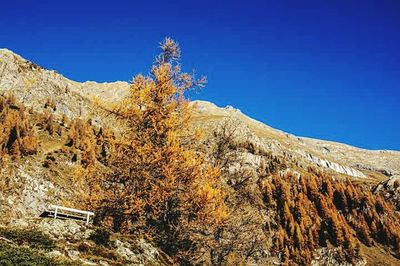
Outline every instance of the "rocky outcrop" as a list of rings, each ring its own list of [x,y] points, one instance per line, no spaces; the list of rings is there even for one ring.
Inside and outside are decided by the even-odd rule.
[[[62,220],[50,218],[44,219],[20,219],[13,221],[9,228],[13,230],[19,229],[39,231],[48,236],[56,242],[55,249],[47,251],[47,255],[53,257],[58,257],[74,261],[84,265],[153,265],[157,266],[166,265],[172,265],[171,259],[161,251],[155,247],[149,242],[141,238],[137,239],[133,238],[128,239],[124,238],[119,239],[117,235],[111,237],[109,246],[98,246],[89,239],[96,228],[85,223],[69,220]],[[91,256],[95,251],[95,256]]]
[[[350,265],[357,266],[363,266],[367,264],[367,262],[365,259],[361,259],[361,257],[359,260],[352,263],[344,262],[340,263],[337,259],[339,251],[340,253],[340,248],[335,248],[331,249],[325,248],[321,248],[317,250],[317,254],[318,254],[315,258],[311,263],[311,266],[323,266],[321,265],[328,266],[352,266]]]
[[[135,243],[124,242],[117,239],[114,243],[115,250],[117,254],[131,263],[131,265],[165,265],[163,260],[168,260],[165,254],[164,254],[153,246],[153,245],[143,239],[140,239],[133,242]]]
[[[329,161],[325,159],[322,159],[318,157],[314,156],[310,153],[309,153],[305,155],[306,160],[307,159],[316,165],[316,166],[326,168],[335,171],[335,172],[355,177],[362,178],[366,178],[366,177],[362,172],[348,166],[344,166],[334,162]]]
[[[8,182],[7,187],[8,189],[0,192],[1,215],[1,219],[6,222],[13,217],[27,217],[31,216],[36,217],[40,215],[46,208],[49,203],[55,200],[56,196],[60,194],[60,188],[58,188],[50,181],[43,178],[43,173],[42,168],[38,168],[34,167],[30,168],[26,165],[21,164],[13,172],[7,174],[1,171],[0,172],[1,177],[7,176]]]
[[[72,220],[64,220],[48,218],[38,220],[32,224],[32,222],[30,226],[49,235],[54,239],[59,240],[75,241],[88,239],[93,232],[93,228],[89,227],[83,223]]]
[[[374,188],[374,192],[378,192],[382,190],[397,192],[400,192],[400,175],[396,176],[393,176],[387,180],[379,184]]]
[[[399,212],[400,210],[400,175],[395,175],[397,176],[392,176],[388,179],[382,182],[375,186],[373,190],[375,194],[376,193],[381,194],[387,200],[392,202],[396,207]]]

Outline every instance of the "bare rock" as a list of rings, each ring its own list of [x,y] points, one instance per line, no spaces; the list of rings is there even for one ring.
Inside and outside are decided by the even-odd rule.
[[[41,220],[37,223],[35,227],[39,230],[51,236],[55,239],[78,240],[83,240],[88,238],[93,231],[85,224],[81,222],[70,220],[63,220],[50,218],[46,218]]]
[[[70,259],[74,260],[78,260],[79,258],[80,252],[76,250],[67,250],[67,254]]]
[[[150,243],[143,239],[135,240],[134,244],[118,240],[114,241],[115,250],[117,254],[128,261],[129,261],[130,265],[166,265],[172,262],[165,262],[166,256],[162,253]]]

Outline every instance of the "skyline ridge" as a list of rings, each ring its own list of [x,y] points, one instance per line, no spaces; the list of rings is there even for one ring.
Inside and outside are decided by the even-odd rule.
[[[251,119],[265,126],[269,127],[274,130],[282,132],[284,134],[289,134],[295,137],[300,138],[309,139],[317,141],[330,142],[338,144],[346,145],[352,147],[369,151],[375,151],[380,152],[378,151],[391,152],[400,152],[400,149],[390,148],[379,149],[379,148],[375,149],[367,148],[355,145],[355,144],[343,142],[333,139],[328,139],[316,137],[311,135],[309,136],[298,135],[282,128],[277,128],[270,125],[266,121],[256,119],[246,112],[242,112],[242,110],[236,106],[227,105],[223,106],[224,105],[219,105],[211,101],[200,99],[190,99],[194,102],[205,102],[210,103],[214,105],[219,108],[223,108],[232,107],[237,110],[241,112],[246,116]],[[20,57],[22,59],[37,65],[46,71],[53,71],[65,78],[73,82],[82,83],[89,83],[93,82],[99,84],[112,84],[123,83],[130,86],[130,81],[119,80],[107,81],[86,80],[82,81],[75,80],[71,78],[66,76],[62,73],[55,69],[48,69],[40,65],[40,63],[31,61],[29,58],[26,58],[22,55],[18,54],[11,49],[7,48],[0,48],[0,53],[11,53],[12,55]]]

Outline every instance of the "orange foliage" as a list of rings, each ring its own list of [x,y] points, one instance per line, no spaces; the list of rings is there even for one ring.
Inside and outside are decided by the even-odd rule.
[[[193,257],[193,252],[202,244],[200,234],[209,234],[217,227],[222,225],[228,216],[228,210],[224,203],[224,195],[218,186],[219,170],[207,164],[203,154],[196,151],[192,146],[197,140],[187,134],[191,111],[183,93],[197,85],[202,85],[204,80],[195,80],[193,76],[182,72],[177,62],[181,52],[175,42],[167,38],[161,45],[163,52],[158,56],[149,76],[138,75],[133,80],[129,96],[109,111],[126,126],[127,130],[114,142],[115,150],[110,159],[111,174],[107,175],[100,182],[104,185],[101,192],[96,194],[100,221],[117,231],[144,234],[151,238],[169,254],[183,260]]]
[[[358,185],[355,185],[349,181],[334,181],[328,176],[309,168],[309,171],[298,179],[288,174],[283,178],[278,174],[263,180],[261,185],[265,193],[265,201],[268,207],[276,210],[278,226],[275,236],[274,249],[277,253],[284,251],[283,262],[287,261],[288,252],[291,260],[301,264],[310,264],[315,248],[329,244],[342,247],[343,253],[342,260],[352,261],[359,256],[358,240],[367,245],[373,245],[375,241],[390,247],[397,253],[400,239],[400,217],[394,210],[393,206],[385,202],[382,197],[376,195]]]
[[[39,143],[33,126],[30,122],[23,106],[19,105],[13,95],[8,96],[0,96],[0,154],[1,158],[7,154],[17,157],[29,155],[37,153]]]

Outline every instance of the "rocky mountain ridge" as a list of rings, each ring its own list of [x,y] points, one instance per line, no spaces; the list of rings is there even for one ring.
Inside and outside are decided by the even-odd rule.
[[[383,150],[379,151],[366,150],[339,143],[295,136],[273,128],[251,118],[232,107],[221,108],[211,103],[203,101],[195,101],[191,104],[197,108],[196,120],[220,122],[224,119],[229,119],[242,122],[241,126],[247,127],[252,134],[254,143],[270,149],[277,153],[288,155],[306,164],[310,164],[337,173],[363,179],[373,176],[383,179],[400,175],[400,152]],[[32,106],[38,110],[43,109],[47,101],[53,101],[55,114],[64,114],[70,117],[76,117],[89,118],[98,123],[105,123],[105,118],[99,114],[96,102],[100,100],[107,103],[112,103],[121,99],[128,93],[129,83],[120,81],[107,83],[97,83],[92,81],[81,83],[68,79],[54,71],[46,70],[39,66],[6,49],[0,49],[0,92],[10,92],[16,95],[22,102]]]
[[[197,101],[194,103],[197,107],[198,111],[197,119],[203,121],[216,121],[228,118],[242,122],[254,136],[258,140],[253,140],[260,145],[272,150],[276,153],[294,156],[298,161],[305,161],[315,166],[320,167],[342,174],[361,179],[368,178],[368,173],[374,172],[383,179],[400,174],[400,152],[396,151],[376,150],[369,150],[357,148],[349,145],[328,141],[299,137],[273,128],[249,117],[232,107],[220,108],[211,103],[203,101]]]

